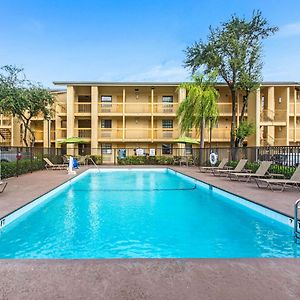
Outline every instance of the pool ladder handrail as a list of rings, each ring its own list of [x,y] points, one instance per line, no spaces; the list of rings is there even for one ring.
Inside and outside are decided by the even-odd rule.
[[[294,236],[296,240],[296,241],[300,241],[300,222],[298,220],[298,215],[300,208],[300,199],[299,199],[295,202],[294,207]]]
[[[99,167],[98,166],[95,162],[90,156],[89,158],[87,159],[91,161],[98,171],[100,171]]]

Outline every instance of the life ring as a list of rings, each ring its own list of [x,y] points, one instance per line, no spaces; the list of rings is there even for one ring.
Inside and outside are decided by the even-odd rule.
[[[218,155],[216,153],[212,152],[209,157],[210,161],[211,164],[214,165],[216,164],[218,159]]]

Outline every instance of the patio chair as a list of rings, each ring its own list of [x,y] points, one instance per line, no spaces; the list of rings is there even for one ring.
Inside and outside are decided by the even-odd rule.
[[[2,181],[1,179],[0,184],[0,185],[2,188],[0,191],[0,193],[3,193],[8,183],[7,181]]]
[[[234,170],[218,169],[213,169],[213,175],[218,176],[223,176],[221,175],[229,176],[230,173],[239,173],[243,172],[244,169],[247,162],[247,159],[241,159],[238,163]]]
[[[181,157],[179,160],[179,166],[182,166],[184,163],[187,167],[189,163],[189,158],[187,157]]]
[[[87,163],[87,156],[80,156],[78,160],[79,165],[86,165]]]
[[[297,188],[298,191],[300,191],[300,167],[299,165],[293,174],[290,179],[273,179],[275,178],[267,179],[255,179],[258,188],[268,188],[275,192],[274,187],[277,186],[281,187],[282,188],[278,191],[283,191],[287,188],[285,187],[292,187]]]
[[[202,172],[206,173],[207,172],[212,172],[214,170],[218,170],[227,168],[226,167],[227,162],[228,164],[228,158],[223,158],[219,164],[218,166],[200,167],[199,171]]]
[[[43,158],[43,159],[46,163],[45,167],[46,167],[47,170],[65,170],[67,169],[67,165],[65,164],[54,164],[47,158]]]
[[[271,175],[267,175],[268,170],[270,167],[272,163],[272,161],[263,161],[255,173],[230,173],[228,177],[231,179],[229,180],[235,180],[242,181],[242,179],[247,179],[244,181],[248,182],[251,181],[252,178],[263,178]]]

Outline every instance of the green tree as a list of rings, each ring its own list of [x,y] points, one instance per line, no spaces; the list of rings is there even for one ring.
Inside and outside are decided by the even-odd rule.
[[[180,127],[182,132],[185,133],[189,132],[192,128],[196,128],[196,130],[200,129],[200,148],[204,148],[204,135],[205,125],[208,121],[211,128],[216,123],[218,116],[218,110],[217,101],[219,94],[217,90],[213,86],[215,78],[215,74],[210,74],[207,78],[202,75],[192,75],[193,82],[189,83],[183,83],[178,87],[186,89],[186,97],[180,104],[177,112],[177,116],[179,120]]]
[[[251,122],[245,120],[241,122],[236,130],[236,136],[237,146],[242,146],[245,139],[247,137],[255,133],[255,125]]]
[[[241,89],[246,95],[244,98],[241,119],[243,121],[248,101],[248,97],[251,92],[258,87],[261,81],[262,61],[261,62],[262,45],[262,41],[274,33],[279,29],[275,26],[270,26],[267,21],[262,15],[260,11],[255,11],[252,16],[251,20],[247,21],[245,18],[241,18],[233,15],[228,22],[222,23],[221,26],[214,29],[210,26],[207,42],[196,42],[191,46],[186,48],[186,55],[185,66],[191,69],[193,73],[200,68],[203,69],[204,73],[208,73],[216,69],[220,78],[225,81],[230,90],[232,103],[231,138],[231,148],[236,144],[236,135],[237,114],[236,110],[237,92]]]
[[[34,131],[31,129],[30,124],[32,118],[42,115],[45,119],[49,119],[51,115],[51,107],[54,102],[54,97],[49,91],[40,85],[27,80],[23,72],[23,69],[13,66],[5,66],[1,68],[0,79],[0,113],[9,114],[19,119],[24,128],[23,142],[28,147],[28,140],[30,140],[30,146],[34,146],[35,140]]]

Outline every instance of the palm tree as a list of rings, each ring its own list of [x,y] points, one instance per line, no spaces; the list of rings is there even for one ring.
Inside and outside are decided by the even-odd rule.
[[[189,83],[183,83],[178,87],[186,89],[186,97],[180,104],[177,112],[177,116],[179,119],[180,128],[182,133],[187,133],[193,128],[200,129],[200,148],[204,148],[204,138],[205,124],[208,123],[211,132],[212,127],[216,124],[218,116],[218,111],[217,100],[219,96],[218,92],[213,85],[215,81],[215,77],[214,72],[206,77],[202,75],[192,75],[193,82]]]

